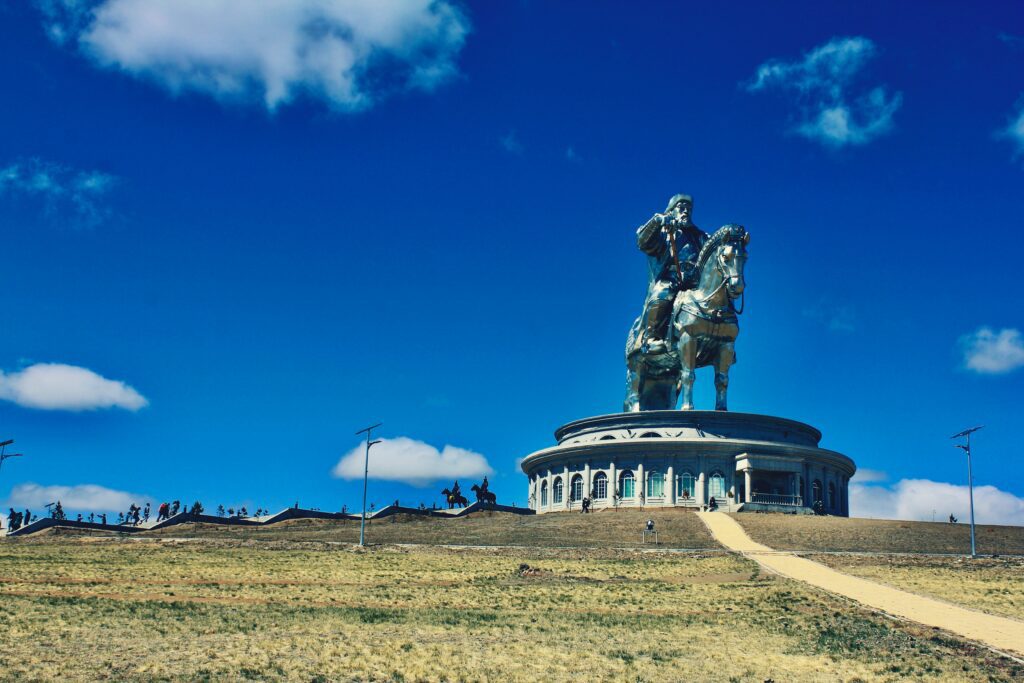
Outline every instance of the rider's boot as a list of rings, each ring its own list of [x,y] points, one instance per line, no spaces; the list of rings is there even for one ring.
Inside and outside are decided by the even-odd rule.
[[[648,354],[664,353],[668,351],[668,344],[666,340],[669,320],[673,304],[671,300],[658,300],[650,303],[647,312],[643,346]]]

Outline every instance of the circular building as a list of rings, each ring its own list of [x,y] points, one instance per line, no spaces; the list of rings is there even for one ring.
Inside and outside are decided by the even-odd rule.
[[[627,507],[706,507],[713,497],[720,509],[809,512],[816,507],[828,514],[848,516],[848,483],[857,468],[851,459],[839,453],[818,447],[822,434],[812,426],[792,420],[762,415],[720,411],[660,410],[602,415],[565,424],[554,433],[558,444],[528,455],[520,465],[528,478],[529,505],[537,514],[581,509],[584,496],[590,498],[592,509]]]

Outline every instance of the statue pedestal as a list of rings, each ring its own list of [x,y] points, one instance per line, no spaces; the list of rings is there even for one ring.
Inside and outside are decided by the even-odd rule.
[[[529,506],[539,514],[582,509],[582,497],[591,497],[592,509],[654,507],[706,508],[713,497],[720,510],[748,509],[809,512],[819,500],[827,514],[848,516],[848,483],[857,468],[851,459],[837,452],[817,447],[822,434],[812,426],[789,419],[746,413],[668,410],[612,414],[580,419],[555,430],[556,445],[528,455],[520,465],[529,479]]]

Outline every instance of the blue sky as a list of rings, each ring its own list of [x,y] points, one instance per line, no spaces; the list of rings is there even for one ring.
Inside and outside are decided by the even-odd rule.
[[[296,502],[328,509],[357,505],[361,482],[331,476],[340,458],[359,445],[354,431],[383,420],[381,456],[378,477],[436,462],[437,471],[471,477],[488,470],[499,499],[526,504],[526,486],[516,460],[552,442],[552,430],[566,421],[619,410],[625,373],[620,349],[643,300],[646,272],[633,232],[676,191],[695,195],[695,222],[707,230],[735,221],[751,230],[747,299],[730,391],[730,408],[806,420],[824,431],[823,446],[846,453],[871,474],[853,492],[862,514],[912,517],[959,508],[965,465],[947,437],[970,424],[987,424],[975,440],[975,481],[995,487],[979,507],[982,520],[1024,523],[1024,473],[1017,463],[1024,356],[1019,256],[1024,242],[1024,11],[1012,3],[923,3],[897,15],[887,3],[688,3],[538,2],[264,3],[110,0],[0,4],[0,232],[3,236],[4,333],[0,338],[0,432],[28,455],[0,469],[0,501],[34,505],[61,494],[85,511],[144,497],[276,508]],[[431,504],[444,484],[417,470],[399,481],[371,481],[371,500]],[[713,407],[712,379],[702,371],[696,389],[698,408]]]

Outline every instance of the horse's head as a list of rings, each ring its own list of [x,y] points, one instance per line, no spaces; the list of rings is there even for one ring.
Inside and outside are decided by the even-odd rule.
[[[473,491],[478,491],[480,490],[478,485],[474,484],[471,488],[470,490]]]
[[[724,288],[730,299],[735,299],[741,296],[745,288],[744,270],[747,257],[746,247],[749,242],[749,233],[742,225],[728,224],[719,229],[709,238],[701,252],[699,260],[704,272],[709,274],[714,273],[720,277]]]

